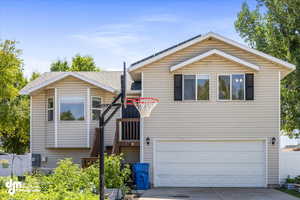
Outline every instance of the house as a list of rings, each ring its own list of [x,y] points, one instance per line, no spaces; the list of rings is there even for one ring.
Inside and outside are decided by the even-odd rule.
[[[132,64],[128,70],[131,79],[127,83],[133,87],[126,93],[130,96],[158,97],[160,102],[149,117],[139,120],[135,109],[124,110],[116,115],[105,130],[105,145],[109,148],[114,145],[114,138],[124,142],[123,146],[119,145],[127,160],[150,163],[151,184],[156,187],[164,186],[177,187],[269,187],[279,184],[279,143],[280,121],[280,80],[295,69],[294,65],[238,43],[215,33],[209,33],[194,37]],[[42,167],[54,167],[57,160],[66,157],[71,157],[79,163],[81,157],[87,157],[93,148],[97,121],[92,113],[99,112],[98,103],[109,103],[120,88],[120,72],[58,72],[44,74],[38,79],[28,84],[20,93],[31,95],[31,151],[44,157]],[[135,120],[127,119],[131,117]]]

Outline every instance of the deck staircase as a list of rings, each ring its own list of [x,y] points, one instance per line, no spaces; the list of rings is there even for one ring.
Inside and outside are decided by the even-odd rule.
[[[132,147],[139,148],[140,144],[140,119],[138,118],[121,118],[116,120],[116,128],[113,142],[113,146],[106,146],[105,149],[105,153],[110,154],[119,154],[122,152],[122,148],[125,147]],[[97,128],[95,130],[95,134],[92,147],[90,153],[90,157],[85,158],[81,158],[81,164],[84,169],[97,161],[100,149],[100,130],[101,129]]]

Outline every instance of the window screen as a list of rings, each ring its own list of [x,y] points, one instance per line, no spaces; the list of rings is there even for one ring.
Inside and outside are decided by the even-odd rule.
[[[230,75],[220,75],[218,79],[219,83],[219,99],[222,100],[230,100]]]
[[[53,121],[54,117],[54,101],[52,97],[50,98],[48,98],[48,104],[47,108],[48,116],[48,121]]]
[[[245,87],[244,74],[235,74],[237,75],[232,75],[232,100],[244,100],[245,96],[244,85]]]
[[[197,100],[209,100],[209,76],[207,75],[197,75]]]
[[[195,100],[195,87],[196,83],[195,85],[196,76],[194,75],[184,75],[184,100]]]
[[[101,102],[101,98],[99,97],[92,97],[92,120],[98,120],[98,116],[99,116],[101,112],[100,108]]]

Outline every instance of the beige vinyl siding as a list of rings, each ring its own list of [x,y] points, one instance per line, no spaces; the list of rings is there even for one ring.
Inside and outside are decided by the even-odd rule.
[[[161,101],[153,111],[150,118],[144,118],[144,161],[150,163],[152,173],[153,146],[153,138],[239,138],[266,138],[268,145],[267,158],[268,184],[278,184],[278,142],[273,147],[270,143],[270,138],[279,136],[279,100],[280,96],[279,91],[279,71],[284,70],[283,68],[268,61],[245,51],[216,40],[212,39],[194,45],[146,66],[138,71],[143,72],[143,96],[148,97],[158,97]],[[255,72],[255,101],[217,101],[217,74],[244,73],[247,72]],[[210,101],[182,101],[174,102],[173,97],[173,73],[194,74],[210,74]],[[217,49],[260,66],[261,71],[254,71],[241,65],[227,60],[220,56],[214,55],[208,57],[198,62],[189,65],[170,74],[170,66],[210,50],[211,49]],[[150,137],[151,141],[149,147],[145,143],[145,137]]]
[[[87,88],[90,88],[90,96],[100,96],[104,103],[110,103],[115,95],[113,94],[73,77],[67,77],[67,78],[52,84],[32,94],[32,139],[31,137],[32,145],[32,153],[42,154],[43,157],[47,157],[47,162],[43,162],[43,167],[47,167],[51,168],[55,167],[58,160],[65,158],[73,158],[74,162],[80,163],[80,158],[89,156],[90,149],[86,147],[88,143],[92,145],[96,127],[98,126],[98,121],[94,121],[90,117],[90,136],[88,141],[88,132],[86,120],[87,114],[87,109],[86,105],[87,97]],[[85,98],[85,121],[59,121],[59,104],[58,107],[58,119],[57,123],[58,127],[57,136],[57,141],[58,145],[55,149],[55,138],[54,121],[50,122],[47,121],[47,98],[54,95],[54,88],[57,88],[57,100],[62,96],[81,96]],[[115,122],[113,118],[106,126],[105,135],[105,146],[112,146],[112,143],[115,131]],[[120,116],[120,112],[115,115],[115,119]]]

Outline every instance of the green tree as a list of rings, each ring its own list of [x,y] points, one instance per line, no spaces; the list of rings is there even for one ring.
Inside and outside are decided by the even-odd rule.
[[[93,58],[89,56],[82,56],[78,54],[72,58],[72,64],[70,70],[71,71],[100,71],[100,69],[96,67],[95,63]]]
[[[15,98],[18,94],[18,90],[23,87],[26,83],[26,79],[23,76],[22,68],[23,66],[22,60],[20,58],[21,50],[20,50],[15,47],[16,43],[15,41],[5,40],[4,42],[0,43],[0,103],[3,103],[10,100],[11,99]]]
[[[281,83],[281,108],[282,130],[288,135],[292,137],[297,137],[299,134],[293,131],[300,128],[300,58],[300,0],[257,0],[257,5],[254,10],[250,10],[248,5],[244,3],[241,10],[238,14],[237,19],[235,22],[235,28],[242,38],[252,47],[269,54],[295,64],[297,66],[295,71],[287,76]]]
[[[68,62],[65,60],[58,60],[54,62],[53,62],[50,67],[50,71],[54,72],[57,71],[55,72],[59,71],[57,72],[69,71],[70,68]]]
[[[82,56],[78,54],[76,54],[72,59],[71,65],[65,60],[58,60],[52,63],[50,69],[50,71],[54,72],[55,71],[61,71],[59,72],[66,71],[96,71],[96,72],[101,70],[96,66],[96,65],[93,58],[90,56]]]
[[[29,101],[27,96],[19,96],[18,92],[27,82],[23,75],[23,63],[19,56],[20,56],[21,51],[16,48],[16,42],[14,41],[5,40],[4,42],[0,43],[0,139],[2,143],[2,149],[9,153],[13,153],[20,154],[25,152],[28,150],[29,138]]]
[[[33,72],[31,75],[30,80],[29,78],[29,82],[30,82],[41,76],[41,73],[37,72]]]
[[[2,147],[4,151],[8,153],[19,154],[23,154],[29,150],[29,127],[30,123],[29,120],[29,101],[27,96],[18,96],[1,107],[0,119],[0,139],[2,143]]]

